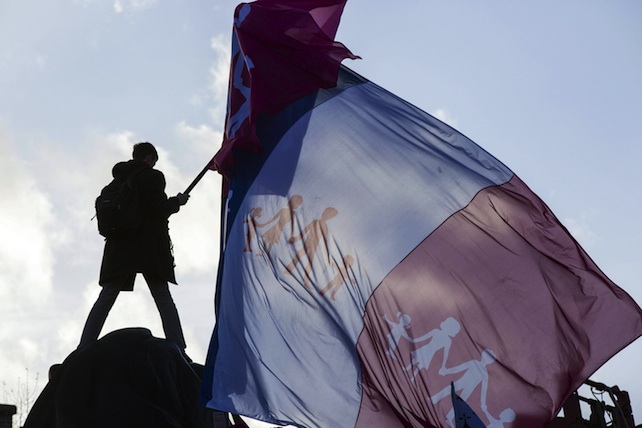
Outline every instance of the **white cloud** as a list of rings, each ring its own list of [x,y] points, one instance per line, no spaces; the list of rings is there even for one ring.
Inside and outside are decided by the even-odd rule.
[[[196,126],[192,126],[181,120],[175,127],[175,135],[181,146],[185,148],[184,152],[189,153],[189,163],[200,162],[205,166],[206,162],[217,152],[220,146],[223,136],[222,132],[214,130],[211,126],[203,124]]]
[[[180,212],[170,218],[171,235],[181,238],[173,238],[175,255],[179,280],[181,271],[199,274],[210,273],[215,274],[219,253],[219,238],[221,177],[217,172],[208,171],[191,193],[191,197],[187,205],[181,208]],[[176,125],[174,134],[183,149],[180,154],[185,160],[185,164],[205,167],[220,147],[223,135],[221,130],[215,130],[212,126],[204,124],[193,126],[182,120]],[[210,112],[215,122],[220,124],[221,129],[226,106],[227,87],[230,51],[229,44],[222,35],[211,39],[211,46],[216,54],[215,64],[209,69],[208,99],[212,101]],[[182,192],[192,181],[200,170],[180,171],[168,157],[166,163],[159,161],[159,168],[165,173],[169,188],[171,184],[176,189],[177,184]],[[196,102],[203,103],[200,97]]]
[[[114,11],[118,14],[125,12],[136,12],[153,7],[157,2],[157,0],[114,0],[113,7]]]
[[[90,220],[94,214],[94,200],[101,190],[111,179],[111,169],[116,162],[130,158],[135,136],[130,130],[104,134],[98,131],[92,131],[86,137],[86,143],[79,148],[65,146],[54,141],[44,141],[39,144],[34,160],[43,187],[50,195],[55,210],[58,214],[58,227],[66,231],[65,244],[76,248],[89,238],[94,242],[97,235],[87,234],[89,230],[96,231],[96,223]]]
[[[211,47],[217,55],[217,59],[215,65],[210,68],[211,83],[210,88],[217,99],[225,99],[227,92],[230,64],[230,55],[231,57],[230,43],[227,36],[221,34],[211,39]]]
[[[439,108],[430,113],[438,119],[452,127],[456,127],[457,125],[457,121],[450,113],[447,109],[443,108]]]
[[[17,379],[25,370],[43,366],[41,357],[48,353],[47,336],[53,325],[49,313],[55,301],[55,274],[56,252],[60,247],[64,234],[59,226],[51,196],[42,187],[36,177],[40,171],[34,162],[28,162],[20,157],[9,136],[0,129],[0,209],[0,312],[2,316],[2,328],[0,332],[0,378],[8,391],[22,391],[24,379]],[[31,385],[34,395],[44,382],[38,386]],[[34,377],[43,372],[37,369],[32,371]],[[11,392],[7,398],[13,398]]]
[[[0,200],[0,235],[2,239],[0,246],[0,301],[8,302],[18,300],[36,304],[46,301],[52,288],[54,258],[53,251],[57,244],[56,234],[52,228],[54,220],[51,203],[41,189],[39,189],[33,175],[31,166],[21,160],[14,151],[7,136],[0,134],[0,184],[2,196]]]
[[[590,228],[587,221],[584,217],[578,218],[565,218],[562,222],[569,231],[572,236],[585,248],[589,248],[594,245],[597,241],[597,236]]]
[[[222,130],[227,104],[227,95],[230,61],[230,52],[229,41],[227,37],[221,34],[211,39],[210,45],[215,54],[215,60],[208,70],[208,84],[206,88],[191,97],[190,103],[195,106],[201,107],[210,103],[209,114],[213,124],[219,124]]]
[[[180,270],[177,274],[184,272],[197,273],[214,272],[218,261],[220,203],[219,197],[221,185],[220,176],[215,172],[209,172],[192,192],[189,202],[181,210],[170,219],[171,232],[173,236],[174,249],[177,266]]]
[[[209,70],[209,90],[214,101],[214,106],[210,111],[211,115],[215,122],[222,122],[226,112],[228,83],[230,66],[230,60],[231,52],[230,48],[229,37],[219,35],[211,39],[211,46],[216,55],[216,60],[213,66]]]
[[[192,191],[188,204],[181,208],[181,211],[170,218],[170,225],[177,266],[184,272],[201,273],[214,270],[218,259],[218,236],[221,178],[217,172],[208,171]],[[164,172],[168,185],[168,195],[172,196],[179,191],[184,191],[200,171],[200,168],[204,168],[220,146],[222,135],[207,125],[191,126],[181,121],[175,128],[175,135],[181,145],[186,164],[200,166],[197,170],[179,169],[168,154],[162,153],[158,168]]]

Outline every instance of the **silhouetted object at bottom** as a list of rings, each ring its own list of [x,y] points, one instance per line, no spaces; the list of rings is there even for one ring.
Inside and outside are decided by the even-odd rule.
[[[113,332],[81,350],[74,351],[50,374],[51,378],[31,410],[23,428],[139,428],[144,427],[167,428],[210,428],[212,424],[212,412],[198,405],[197,399],[201,382],[199,371],[203,366],[187,362],[177,345],[170,341],[153,337],[148,329],[132,328]]]
[[[13,415],[15,415],[17,410],[15,405],[0,404],[0,428],[12,428],[12,419]]]
[[[578,391],[574,392],[566,401],[563,408],[564,416],[555,418],[546,428],[642,428],[642,425],[635,425],[630,399],[628,392],[622,390],[617,386],[610,386],[594,381],[588,380],[584,383],[591,388],[593,398],[588,398],[580,395]],[[584,406],[584,414],[587,406],[591,411],[587,420],[583,414],[581,402]],[[608,402],[602,399],[602,394],[608,394]]]

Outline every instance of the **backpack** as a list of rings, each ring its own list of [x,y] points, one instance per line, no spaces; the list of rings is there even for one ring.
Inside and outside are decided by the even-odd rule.
[[[99,233],[106,238],[119,237],[131,235],[137,231],[142,223],[142,213],[138,188],[134,178],[143,170],[139,170],[128,176],[126,180],[120,180],[114,179],[107,185],[102,190],[100,194],[96,199],[95,206],[98,229]]]

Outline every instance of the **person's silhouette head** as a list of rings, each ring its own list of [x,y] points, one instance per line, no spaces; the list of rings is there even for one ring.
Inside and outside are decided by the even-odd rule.
[[[144,161],[153,167],[158,159],[158,154],[155,148],[151,143],[147,142],[141,142],[133,145],[132,159],[137,160]]]

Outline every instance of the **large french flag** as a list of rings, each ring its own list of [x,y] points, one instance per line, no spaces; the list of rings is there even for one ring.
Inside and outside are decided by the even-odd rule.
[[[219,267],[216,323],[208,356],[201,400],[209,407],[273,423],[309,427],[456,427],[453,393],[488,427],[543,427],[554,417],[566,398],[603,363],[642,334],[642,309],[598,268],[547,207],[510,169],[455,129],[340,65],[341,59],[355,56],[332,40],[345,1],[257,1],[236,8],[226,143],[213,165],[226,174],[224,246]],[[324,76],[311,90],[305,68],[309,61],[283,61],[285,71],[269,87],[283,86],[287,102],[275,95],[275,103],[285,104],[271,111],[260,105],[262,56],[284,58],[284,52],[265,42],[288,32],[287,16],[296,16],[297,38],[312,31],[318,38],[304,36],[324,59],[314,63]],[[284,18],[277,32],[264,17],[267,12]],[[242,41],[258,38],[257,47]],[[307,79],[299,88],[296,83],[300,77]]]

